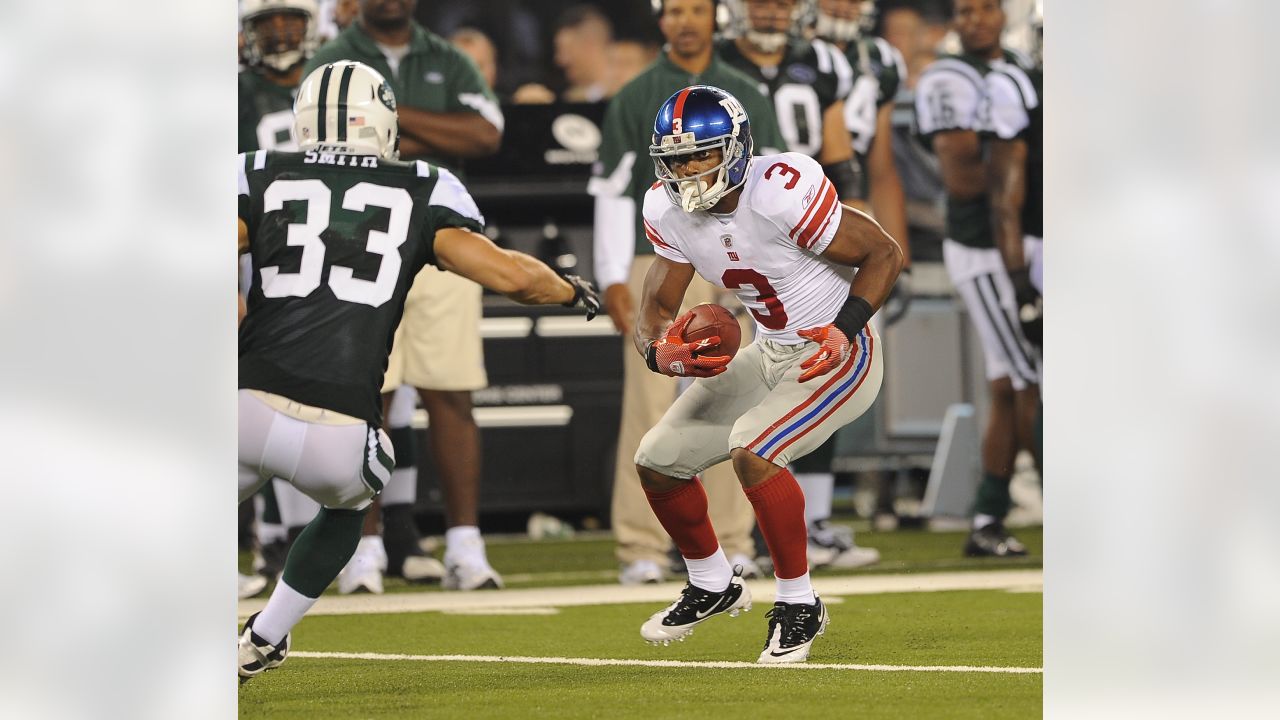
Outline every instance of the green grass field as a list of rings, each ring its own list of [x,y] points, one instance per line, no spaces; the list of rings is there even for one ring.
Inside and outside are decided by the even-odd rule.
[[[562,659],[590,658],[634,661],[753,662],[764,642],[766,601],[737,618],[718,617],[699,627],[687,642],[653,648],[639,639],[638,626],[664,603],[632,603],[534,609],[545,614],[472,615],[441,612],[309,616],[293,631],[293,654],[283,666],[239,687],[240,715],[246,718],[457,717],[474,718],[650,718],[731,716],[781,718],[1025,718],[1041,716],[1041,673],[947,672],[928,667],[1041,668],[1041,593],[994,590],[827,595],[832,620],[827,633],[816,642],[809,663],[917,667],[913,670],[607,665],[572,665]],[[513,587],[614,583],[612,545],[607,539],[554,542],[492,542],[489,550],[495,568],[521,578]],[[884,559],[879,567],[843,573],[819,572],[813,575],[820,593],[824,576],[881,574],[1039,567],[1042,537],[1039,528],[1017,531],[1033,555],[1016,561],[968,560],[958,555],[963,533],[859,533],[859,543],[880,548]],[[375,659],[304,657],[306,653],[365,653],[418,656],[475,655],[491,661],[397,658]],[[388,593],[439,590],[389,584]],[[539,658],[537,662],[501,662],[497,656]]]

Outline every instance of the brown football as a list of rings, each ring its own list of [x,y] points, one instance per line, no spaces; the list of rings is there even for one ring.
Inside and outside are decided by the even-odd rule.
[[[719,347],[698,354],[709,355],[727,355],[732,358],[739,349],[741,338],[741,330],[737,320],[729,310],[717,304],[703,303],[692,307],[693,318],[684,330],[683,339],[688,343],[716,336],[721,338]]]

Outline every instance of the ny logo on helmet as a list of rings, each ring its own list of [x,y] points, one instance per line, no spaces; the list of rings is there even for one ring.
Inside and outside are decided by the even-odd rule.
[[[718,102],[729,114],[734,127],[734,133],[737,134],[741,124],[747,118],[745,110],[736,97],[729,95]]]

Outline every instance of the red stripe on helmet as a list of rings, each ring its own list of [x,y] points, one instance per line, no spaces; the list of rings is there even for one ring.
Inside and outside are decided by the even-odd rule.
[[[678,119],[682,121],[683,117],[683,110],[686,99],[692,88],[684,88],[677,97],[673,113],[673,121]]]

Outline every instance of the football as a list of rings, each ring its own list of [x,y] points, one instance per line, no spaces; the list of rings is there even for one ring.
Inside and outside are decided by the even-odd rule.
[[[719,347],[700,354],[734,356],[739,348],[741,340],[741,330],[737,320],[729,310],[717,304],[703,303],[692,307],[693,318],[685,328],[683,338],[687,343],[717,336],[721,338]]]

